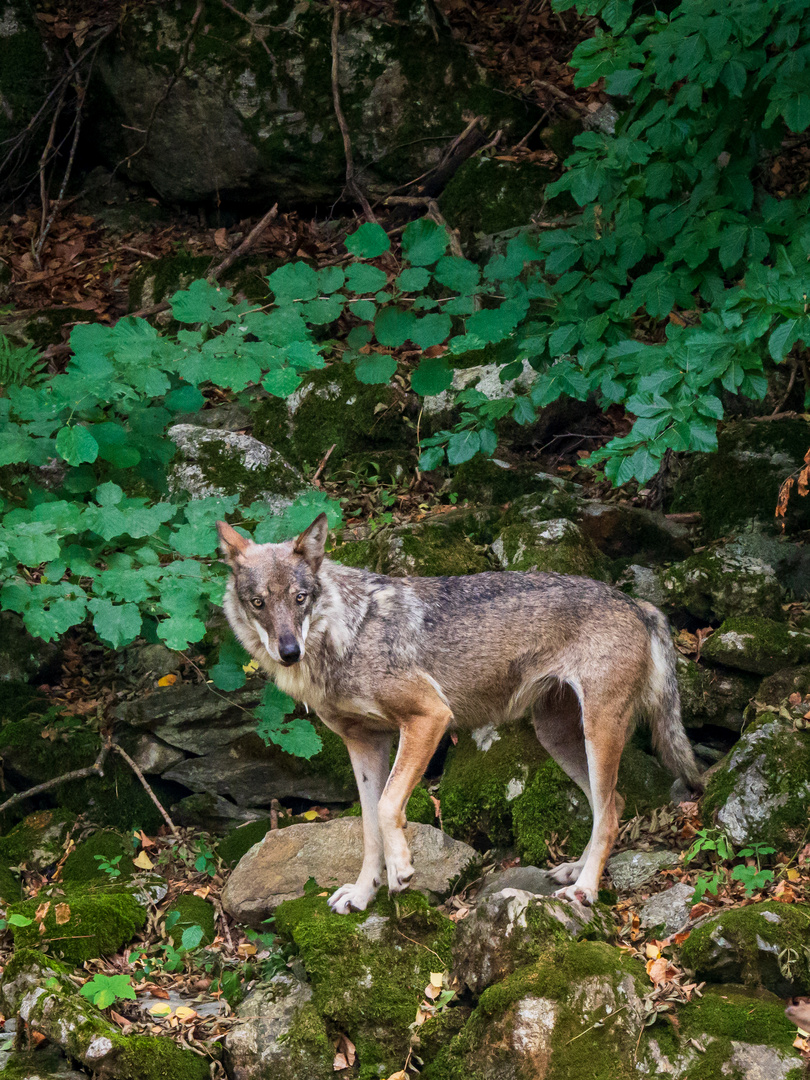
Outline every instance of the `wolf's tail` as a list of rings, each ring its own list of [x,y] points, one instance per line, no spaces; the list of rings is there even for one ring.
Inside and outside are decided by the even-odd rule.
[[[693,751],[685,732],[681,718],[679,693],[676,676],[676,653],[670,637],[669,625],[664,615],[651,604],[640,602],[650,633],[652,668],[645,696],[645,710],[652,730],[653,744],[664,766],[678,776],[696,793],[702,792],[704,787]]]

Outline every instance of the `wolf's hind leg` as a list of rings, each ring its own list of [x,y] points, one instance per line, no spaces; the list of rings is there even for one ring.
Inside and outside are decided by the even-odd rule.
[[[550,689],[532,708],[532,719],[538,740],[564,771],[581,789],[592,808],[592,799],[588,773],[588,765],[579,699],[571,685],[560,683]],[[577,861],[560,864],[549,873],[552,879],[563,885],[571,884],[577,880],[585,864],[590,849],[590,843]]]
[[[382,834],[389,891],[395,893],[406,889],[414,873],[410,852],[404,831],[406,822],[404,810],[409,798],[428,765],[452,717],[449,708],[436,698],[434,708],[422,704],[424,711],[416,715],[412,713],[401,725],[399,746],[396,759],[379,803],[379,821]]]
[[[618,813],[621,800],[617,800],[616,787],[619,766],[630,717],[602,705],[600,709],[589,709],[586,702],[585,744],[589,773],[593,813],[593,829],[584,864],[576,881],[559,891],[554,895],[588,904],[595,900],[605,864],[618,834]]]
[[[368,732],[359,737],[343,737],[349,753],[356,779],[361,803],[364,849],[364,857],[359,877],[355,883],[343,885],[328,900],[329,906],[337,913],[345,914],[352,910],[363,911],[374,897],[381,883],[384,855],[383,843],[378,820],[378,804],[388,776],[390,756],[393,734],[386,732]]]

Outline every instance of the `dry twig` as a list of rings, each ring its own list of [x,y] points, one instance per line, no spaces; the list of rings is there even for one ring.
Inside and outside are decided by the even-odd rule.
[[[329,449],[321,460],[311,480],[312,485],[316,487],[321,487],[319,479],[320,475],[337,444],[332,444]]]
[[[148,783],[139,767],[122,747],[118,744],[112,744],[112,749],[121,756],[130,767],[140,782],[158,810],[174,836],[179,839],[179,832]]]
[[[346,165],[346,190],[359,202],[368,221],[376,223],[377,219],[367,198],[358,184],[355,176],[352,145],[348,126],[341,106],[339,78],[339,39],[340,17],[339,0],[333,0],[333,19],[331,37],[331,51],[332,55],[331,76],[334,109],[343,140]]]
[[[95,775],[102,776],[104,762],[111,748],[111,743],[107,740],[101,748],[93,765],[85,768],[75,770],[35,786],[25,791],[13,795],[0,806],[0,813],[24,800],[52,789],[66,782],[85,778]]]

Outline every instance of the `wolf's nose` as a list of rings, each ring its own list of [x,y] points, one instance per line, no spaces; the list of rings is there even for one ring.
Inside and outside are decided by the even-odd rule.
[[[296,663],[300,659],[301,651],[295,639],[291,637],[285,637],[279,640],[279,655],[282,663],[289,665]]]

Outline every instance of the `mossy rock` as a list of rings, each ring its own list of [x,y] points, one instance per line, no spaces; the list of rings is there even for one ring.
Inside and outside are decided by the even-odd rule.
[[[793,693],[798,693],[803,697],[810,692],[810,664],[794,668],[785,668],[764,679],[756,692],[756,698],[760,703],[771,706],[778,710],[779,706],[784,705]]]
[[[726,910],[692,930],[688,938],[680,948],[680,958],[683,965],[695,972],[698,979],[716,983],[742,983],[749,987],[762,988],[784,997],[805,993],[810,979],[810,905],[767,901]]]
[[[132,848],[119,834],[108,830],[102,830],[94,833],[82,842],[77,847],[67,858],[62,868],[61,880],[71,884],[96,884],[131,878],[135,871],[131,855]],[[119,856],[119,862],[114,865],[121,872],[115,879],[101,869],[99,856],[107,862]]]
[[[643,1029],[641,1000],[647,989],[641,964],[624,956],[616,948],[600,942],[578,942],[551,946],[537,962],[521,968],[482,993],[475,1011],[457,1037],[443,1047],[422,1073],[426,1080],[491,1080],[494,1076],[506,1080],[574,1080],[583,1076],[593,1080],[629,1080],[637,1075],[634,1057]]]
[[[534,469],[511,465],[507,467],[479,454],[472,459],[456,467],[452,474],[452,490],[457,493],[461,500],[469,500],[478,504],[500,504],[507,503],[524,496],[536,497],[546,492],[557,478],[550,478]],[[558,481],[561,489],[566,482]]]
[[[367,539],[348,541],[338,546],[330,554],[337,562],[392,576],[463,576],[493,569],[480,538],[491,535],[491,513],[484,511],[454,511],[430,521],[393,529],[382,528]]]
[[[214,906],[205,899],[189,893],[182,893],[175,899],[166,913],[168,919],[175,911],[179,916],[173,924],[169,933],[175,947],[179,947],[184,931],[192,927],[198,926],[203,930],[201,945],[206,946],[212,943],[216,934],[216,926],[215,922],[216,914]]]
[[[271,822],[268,817],[244,824],[232,832],[217,844],[217,854],[226,866],[232,867],[236,865],[249,849],[262,840],[271,827]]]
[[[136,268],[130,277],[128,299],[128,310],[132,312],[170,300],[177,291],[187,289],[193,281],[206,278],[212,265],[212,258],[207,255],[198,256],[184,251],[145,262]],[[220,279],[221,284],[246,297],[250,303],[266,302],[269,296],[269,289],[264,276],[280,265],[280,260],[258,256],[238,260]]]
[[[50,345],[62,345],[69,335],[64,328],[79,323],[96,322],[96,316],[90,311],[65,305],[51,309],[39,309],[29,313],[0,317],[0,333],[9,338],[13,344],[22,346],[28,344],[41,351]]]
[[[4,7],[3,33],[0,37],[0,99],[4,103],[0,113],[0,142],[5,144],[25,131],[26,127],[43,104],[50,83],[49,72],[49,53],[46,48],[36,20],[36,9],[25,3],[6,3]],[[45,134],[41,133],[33,141],[28,153],[39,153],[40,144],[44,145]],[[20,161],[21,167],[26,161],[25,154]]]
[[[436,825],[436,809],[432,798],[426,788],[420,784],[415,788],[406,805],[405,815],[406,821],[430,825]],[[362,817],[361,803],[357,802],[341,813],[340,817]]]
[[[689,455],[681,462],[681,472],[674,486],[667,511],[700,511],[702,528],[709,539],[716,539],[755,520],[770,529],[774,529],[774,511],[781,482],[800,466],[810,441],[810,424],[802,419],[785,419],[768,423],[740,421],[727,424],[718,435],[718,449],[715,453]],[[786,521],[788,531],[800,531],[810,526],[810,501],[793,496],[790,501]]]
[[[415,434],[403,414],[405,399],[401,391],[390,385],[366,385],[356,379],[352,365],[336,362],[320,370],[307,372],[299,389],[284,401],[273,399],[260,403],[254,414],[254,436],[281,452],[289,461],[301,468],[314,468],[331,446],[336,446],[330,458],[329,475],[334,477],[347,460],[377,460],[376,455],[384,451],[400,453],[413,444],[413,463],[416,459]]]
[[[769,619],[755,616],[727,618],[702,647],[702,656],[706,661],[761,675],[772,675],[783,668],[804,663],[810,662],[810,635]]]
[[[0,839],[0,865],[6,867],[25,865],[32,869],[42,870],[59,861],[64,851],[66,837],[74,825],[76,815],[62,810],[42,810],[29,815],[20,822],[7,834]]]
[[[624,817],[630,817],[640,814],[646,814],[659,807],[666,805],[671,801],[670,791],[675,778],[652,754],[646,752],[641,746],[637,745],[638,735],[626,745],[620,762],[617,789],[625,800]]]
[[[777,851],[794,850],[807,826],[807,806],[810,801],[810,743],[806,732],[794,730],[792,724],[771,713],[763,713],[748,727],[732,751],[711,774],[703,800],[701,816],[705,822],[715,819],[736,846],[758,843],[774,847]]]
[[[751,699],[755,696],[763,700],[758,689],[759,679],[756,675],[717,668],[708,668],[678,654],[676,671],[680,695],[683,722],[687,728],[699,728],[707,724],[739,732],[743,729],[745,711]]]
[[[510,525],[503,529],[491,547],[503,569],[536,572],[551,572],[589,577],[604,581],[611,580],[607,561],[591,540],[586,537],[575,523],[564,518]]]
[[[34,899],[13,905],[10,911],[33,920],[29,926],[13,926],[15,948],[40,948],[46,946],[67,963],[77,965],[87,960],[115,954],[124,945],[129,943],[146,922],[146,910],[129,892],[120,887],[89,889],[76,886],[64,889],[54,885],[40,892]],[[45,915],[35,919],[36,911],[46,902],[50,904]],[[40,925],[44,925],[44,934],[40,932]]]
[[[442,213],[452,228],[459,230],[462,247],[469,250],[474,244],[477,234],[495,234],[529,223],[533,214],[539,212],[545,202],[545,187],[555,176],[550,170],[533,162],[503,162],[494,158],[474,157],[463,163],[441,195],[439,202]]]
[[[714,549],[694,555],[664,572],[662,576],[662,585],[666,596],[665,611],[686,611],[701,619],[726,619],[741,616],[760,616],[780,621],[784,619],[782,607],[783,593],[772,567],[758,559],[718,549]]]
[[[367,1080],[395,1072],[407,1055],[413,1020],[432,971],[448,969],[454,925],[434,909],[419,893],[405,893],[395,899],[380,898],[368,912],[338,916],[330,910],[323,896],[313,895],[281,904],[275,911],[275,928],[294,944],[313,988],[313,1005],[329,1029],[345,1032],[358,1048],[358,1077]]]
[[[516,845],[525,863],[543,862],[548,854],[547,839],[556,831],[559,841],[569,836],[569,850],[575,855],[580,855],[590,835],[590,814],[585,796],[549,757],[540,745],[530,722],[524,719],[515,724],[482,728],[474,733],[459,732],[458,743],[450,749],[439,789],[443,826],[454,837],[483,847]]]

